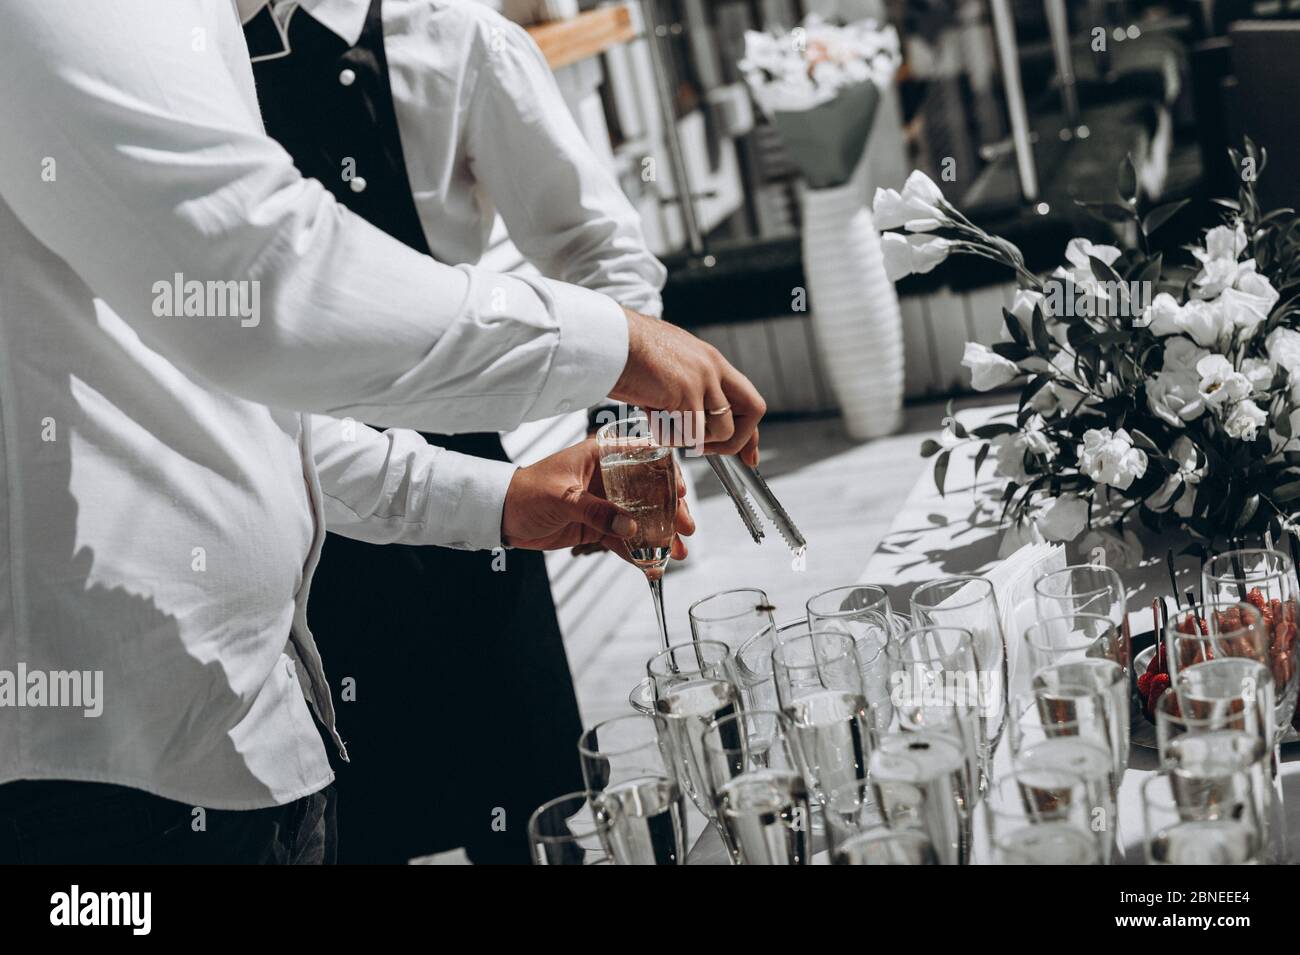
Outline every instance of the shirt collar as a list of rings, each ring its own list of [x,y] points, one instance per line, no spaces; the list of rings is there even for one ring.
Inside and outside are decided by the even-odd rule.
[[[362,34],[369,8],[368,0],[299,0],[298,6],[321,24],[329,29],[351,46],[355,45]],[[242,24],[247,25],[261,10],[270,5],[270,0],[234,0]]]

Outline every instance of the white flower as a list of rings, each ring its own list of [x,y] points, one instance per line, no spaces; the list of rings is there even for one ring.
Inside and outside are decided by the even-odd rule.
[[[1055,499],[1036,519],[1037,527],[1047,540],[1064,542],[1071,541],[1080,534],[1086,525],[1088,513],[1088,502],[1074,493],[1066,493]]]
[[[1197,362],[1196,369],[1201,378],[1197,390],[1210,408],[1218,408],[1249,397],[1253,390],[1252,382],[1244,375],[1237,371],[1224,355],[1212,354],[1204,357]]]
[[[1207,299],[1214,298],[1236,281],[1240,268],[1238,261],[1240,255],[1245,249],[1247,241],[1243,225],[1238,221],[1234,227],[1219,226],[1207,231],[1205,249],[1193,249],[1193,255],[1202,263],[1202,270],[1194,279],[1198,295]]]
[[[949,217],[943,211],[944,199],[942,193],[930,178],[919,170],[914,170],[908,177],[901,192],[884,188],[877,188],[873,202],[873,212],[876,228],[883,230],[909,227],[908,222],[947,222]],[[914,231],[930,231],[925,228]]]
[[[1248,442],[1252,442],[1256,439],[1259,428],[1265,425],[1267,421],[1267,413],[1263,410],[1252,400],[1248,398],[1236,404],[1224,423],[1224,430],[1231,437]]]
[[[1078,270],[1082,270],[1091,275],[1091,266],[1090,257],[1099,259],[1107,265],[1111,265],[1121,256],[1121,251],[1117,247],[1106,245],[1097,245],[1085,238],[1073,238],[1067,245],[1065,256],[1068,262]]]
[[[1180,321],[1182,308],[1174,297],[1168,293],[1162,292],[1156,295],[1143,313],[1142,321],[1156,336],[1166,336],[1178,334],[1183,331]]]
[[[1265,341],[1267,352],[1270,360],[1275,367],[1284,369],[1293,374],[1300,370],[1300,332],[1293,329],[1279,327],[1270,332]]]
[[[1143,556],[1143,547],[1136,533],[1131,530],[1125,530],[1122,536],[1111,528],[1090,530],[1079,542],[1079,550],[1093,562],[1098,562],[1098,558],[1107,566],[1116,569],[1131,569],[1138,566]]]
[[[996,463],[996,473],[1018,484],[1026,484],[1032,479],[1025,467],[1025,455],[1029,453],[1048,461],[1055,456],[1057,449],[1041,430],[1029,430],[997,435],[990,442]]]
[[[1267,360],[1256,358],[1247,358],[1242,361],[1241,372],[1251,383],[1254,393],[1261,394],[1267,392],[1271,385],[1274,375],[1272,367]]]
[[[1142,315],[1153,334],[1159,336],[1188,335],[1199,345],[1205,347],[1215,347],[1233,325],[1222,303],[1195,299],[1182,306],[1172,296],[1163,292],[1156,295]]]
[[[974,342],[966,342],[962,364],[971,371],[973,388],[978,391],[987,391],[1005,385],[1021,375],[1021,371],[1015,363],[998,355],[984,345]]]
[[[870,19],[839,28],[811,15],[797,31],[781,35],[750,31],[745,33],[745,54],[738,65],[764,113],[807,111],[835,99],[845,88],[868,81],[883,89],[892,82],[901,58],[898,37],[893,27],[880,27]]]
[[[1251,336],[1266,319],[1280,297],[1266,277],[1255,272],[1255,262],[1250,260],[1239,269],[1234,283],[1222,291],[1217,301],[1230,325],[1245,337]]]
[[[881,245],[886,275],[893,282],[912,274],[928,273],[947,258],[952,243],[945,239],[920,235],[904,235],[889,231],[881,236]]]
[[[1166,339],[1163,357],[1163,367],[1146,385],[1148,405],[1152,413],[1174,426],[1181,427],[1184,422],[1194,420],[1204,412],[1205,404],[1199,390],[1200,376],[1196,370],[1196,364],[1209,353],[1182,336]]]
[[[1135,479],[1142,477],[1146,472],[1148,461],[1145,452],[1135,448],[1129,435],[1123,428],[1115,432],[1105,428],[1085,430],[1082,443],[1078,447],[1079,469],[1097,484],[1113,486],[1121,490],[1127,489]]]

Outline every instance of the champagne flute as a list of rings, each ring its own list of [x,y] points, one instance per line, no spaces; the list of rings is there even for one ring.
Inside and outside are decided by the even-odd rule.
[[[776,710],[737,713],[712,722],[702,733],[702,776],[715,806],[718,823],[727,832],[736,863],[748,865],[808,865],[812,857],[811,820],[808,792],[786,730],[786,717]]]
[[[995,863],[1015,865],[1095,865],[1100,863],[1100,855],[1091,827],[1095,807],[1091,806],[1087,784],[1077,776],[1060,770],[1014,772],[997,780],[984,803],[986,821]]]
[[[742,706],[730,652],[725,644],[715,641],[682,643],[659,652],[647,661],[647,672],[654,685],[655,707],[671,740],[677,760],[679,782],[705,816],[716,821],[713,802],[701,777],[702,753],[702,732],[710,723],[741,711]]]
[[[1126,590],[1118,573],[1112,568],[1097,564],[1069,565],[1046,573],[1036,579],[1033,586],[1035,606],[1040,619],[1079,614],[1099,614],[1107,617],[1127,635],[1129,631]]]
[[[869,790],[858,783],[851,783],[840,787],[829,794],[824,812],[829,857],[831,865],[864,865],[887,864],[910,865],[938,865],[939,860],[928,835],[919,828],[891,828],[887,826]],[[918,775],[914,767],[911,776]]]
[[[982,735],[981,760],[985,766],[990,765],[1006,724],[1009,687],[1008,657],[998,601],[992,584],[985,578],[974,576],[954,576],[923,584],[913,591],[910,603],[914,626],[957,627],[970,630],[975,660],[980,669],[980,719]]]
[[[555,798],[541,805],[530,817],[528,825],[529,838],[533,851],[533,863],[539,865],[584,865],[605,864],[611,861],[605,849],[609,839],[610,820],[596,810],[587,792],[574,792]]]
[[[606,823],[606,850],[617,865],[684,865],[687,853],[687,838],[685,800],[677,775],[677,757],[663,717],[632,714],[607,720],[586,731],[578,741],[580,763],[587,789],[599,823]]]
[[[893,733],[882,738],[870,757],[869,770],[874,798],[886,825],[894,830],[921,829],[929,839],[940,865],[965,865],[970,863],[971,831],[970,774],[967,751],[952,736],[921,730],[904,733]]]
[[[1273,692],[1276,726],[1280,737],[1291,722],[1295,712],[1300,673],[1296,665],[1296,628],[1293,622],[1277,621],[1251,603],[1238,603],[1234,605],[1218,604],[1206,616],[1206,627],[1212,646],[1211,658],[1248,658],[1267,668]]]
[[[1147,862],[1153,865],[1216,865],[1257,864],[1263,861],[1265,843],[1263,824],[1258,812],[1258,800],[1251,795],[1252,783],[1245,770],[1228,770],[1213,778],[1189,779],[1182,770],[1174,769],[1157,774],[1143,783],[1142,794]]]
[[[630,513],[637,524],[637,533],[625,542],[630,557],[646,576],[652,595],[663,649],[670,647],[663,600],[662,577],[671,554],[674,537],[677,507],[677,474],[672,448],[660,444],[653,435],[649,416],[638,413],[603,426],[597,432],[602,479],[607,499]]]
[[[703,598],[690,605],[688,613],[694,641],[716,640],[726,644],[734,653],[751,638],[765,629],[774,625],[773,608],[765,591],[757,588],[739,588],[720,592]]]
[[[877,585],[860,584],[834,588],[810,597],[805,606],[809,625],[813,628],[847,633],[855,640],[863,670],[863,682],[868,702],[872,705],[878,731],[883,732],[893,720],[889,685],[890,669],[886,649],[895,629],[895,621],[887,591]]]

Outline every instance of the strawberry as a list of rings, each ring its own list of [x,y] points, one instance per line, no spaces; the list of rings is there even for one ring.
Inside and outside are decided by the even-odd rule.
[[[1151,685],[1156,674],[1149,671],[1138,676],[1137,681],[1137,689],[1144,701],[1148,698]]]
[[[1163,672],[1155,675],[1150,684],[1147,700],[1147,715],[1154,723],[1156,706],[1161,696],[1171,686],[1171,680],[1168,674]]]

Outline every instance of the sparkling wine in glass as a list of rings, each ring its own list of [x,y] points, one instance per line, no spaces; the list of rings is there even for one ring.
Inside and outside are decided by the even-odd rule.
[[[676,468],[672,449],[658,443],[652,433],[648,415],[637,414],[601,427],[597,433],[603,485],[608,500],[629,512],[637,524],[637,533],[625,541],[630,557],[645,573],[653,598],[663,648],[670,646],[663,603],[662,577],[670,556],[674,537],[678,495]]]
[[[584,733],[578,744],[580,762],[589,797],[609,855],[619,865],[685,865],[687,849],[685,798],[677,777],[675,749],[662,716],[629,715],[606,720]]]

